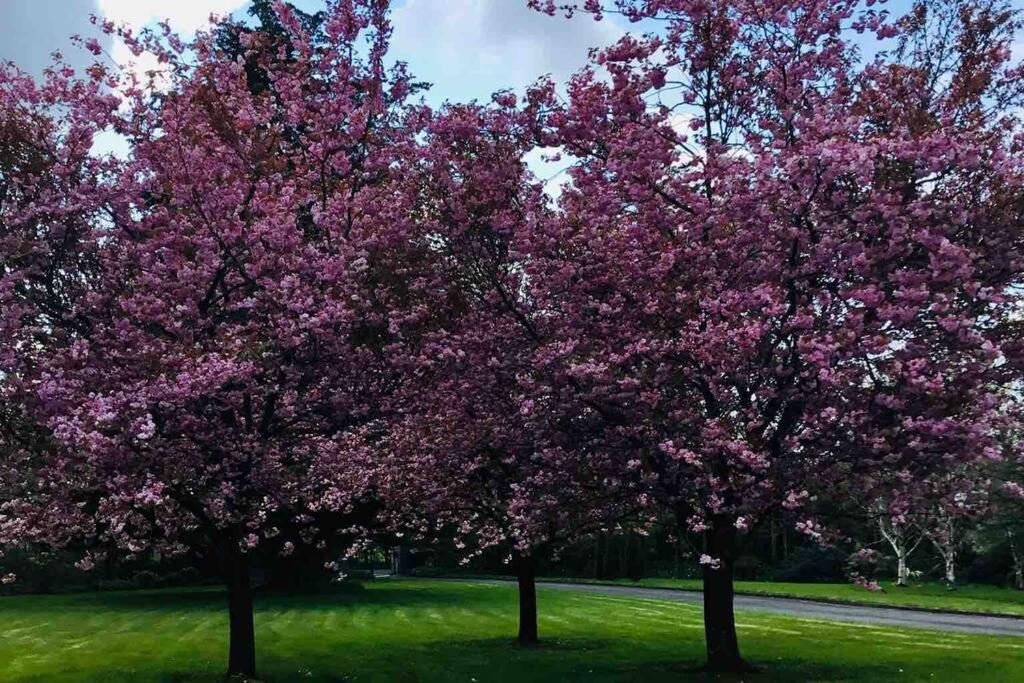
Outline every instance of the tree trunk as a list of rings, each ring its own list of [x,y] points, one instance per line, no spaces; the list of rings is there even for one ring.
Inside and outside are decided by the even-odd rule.
[[[629,539],[628,535],[618,535],[617,540],[619,544],[620,551],[619,556],[619,567],[613,578],[629,577]]]
[[[244,554],[236,551],[229,553],[227,560],[227,572],[226,581],[228,590],[230,643],[229,648],[228,676],[255,676],[255,643],[253,605],[248,563]]]
[[[595,579],[606,579],[607,571],[607,536],[605,532],[601,532],[597,538],[597,545],[595,563]]]
[[[674,545],[674,561],[673,578],[682,578],[680,570],[682,547],[682,542],[681,533],[677,533]]]
[[[1014,586],[1019,590],[1024,590],[1024,559],[1017,545],[1013,531],[1008,529],[1006,533],[1013,562],[1014,582]]]
[[[945,579],[947,584],[947,588],[951,590],[955,589],[956,580],[955,561],[955,553],[951,550],[945,555]]]
[[[909,582],[909,568],[907,562],[907,554],[905,548],[901,547],[897,551],[897,578],[896,585],[906,587]]]
[[[637,539],[637,566],[640,580],[647,576],[647,537],[643,536],[639,536]]]
[[[412,567],[412,556],[410,548],[404,545],[400,545],[392,548],[391,559],[392,573],[398,576],[410,575]]]
[[[627,556],[628,560],[626,569],[628,578],[634,581],[639,581],[643,576],[643,570],[642,565],[643,559],[641,539],[637,534],[630,531],[626,537]]]
[[[518,584],[519,612],[519,619],[518,644],[525,646],[532,646],[539,642],[538,636],[535,561],[532,556],[521,556],[517,554],[514,560]]]
[[[703,565],[703,606],[707,661],[706,670],[713,672],[747,672],[751,668],[742,658],[739,650],[734,611],[733,560],[735,529],[726,521],[717,521],[706,534],[708,552],[716,563]]]

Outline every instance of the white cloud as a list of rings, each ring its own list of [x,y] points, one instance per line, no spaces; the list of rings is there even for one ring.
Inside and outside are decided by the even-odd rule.
[[[694,130],[690,124],[696,119],[695,114],[684,111],[677,111],[668,116],[668,122],[669,125],[677,135],[684,136],[688,138],[693,136]]]
[[[536,147],[524,155],[523,160],[530,170],[543,185],[547,195],[553,198],[560,196],[563,186],[572,181],[566,172],[574,161],[572,157],[567,156],[561,148],[553,147]]]
[[[149,23],[167,20],[173,29],[183,34],[191,34],[206,26],[211,13],[219,15],[226,14],[246,4],[246,0],[149,0],[97,0],[98,8],[103,16],[118,23],[124,22],[138,28]]]
[[[174,30],[188,37],[208,25],[211,14],[224,15],[246,4],[246,0],[175,0],[171,3],[164,0],[96,0],[99,13],[105,18],[119,24],[124,23],[136,29],[166,20]],[[141,83],[147,84],[150,74],[154,74],[154,85],[158,90],[166,86],[162,74],[164,68],[151,53],[143,53],[137,57],[122,43],[115,39],[110,53],[115,63],[128,68],[137,75]]]
[[[596,22],[587,16],[579,16],[571,21],[560,17],[550,17],[528,9],[525,0],[408,0],[393,12],[394,33],[392,55],[408,62],[416,78],[434,82],[445,89],[441,96],[453,99],[485,98],[493,91],[504,87],[521,88],[549,73],[559,82],[563,82],[586,62],[588,48],[608,46],[623,34],[621,27],[609,18]]]
[[[111,52],[111,57],[116,64],[134,73],[137,77],[140,84],[144,86],[148,85],[151,75],[153,79],[153,86],[158,90],[164,91],[168,85],[164,73],[167,65],[161,64],[156,56],[149,52],[144,52],[138,56],[134,55],[124,43],[115,39]]]
[[[463,101],[470,99],[486,100],[494,91],[506,88],[520,90],[548,73],[560,85],[564,85],[572,74],[585,65],[590,48],[609,46],[624,34],[622,26],[607,18],[599,22],[584,14],[568,21],[563,17],[550,17],[528,9],[526,0],[407,0],[393,10],[392,19],[394,29],[391,57],[408,62],[415,78],[436,84],[427,97],[434,103],[444,100]],[[525,155],[524,160],[552,198],[559,195],[564,184],[571,181],[564,171],[573,163],[567,157],[554,162],[545,159],[560,150],[549,148],[536,148]]]
[[[91,154],[99,157],[108,155],[112,155],[123,159],[127,158],[130,152],[130,146],[127,139],[123,136],[111,130],[105,130],[98,133],[94,138],[93,144],[90,150]]]

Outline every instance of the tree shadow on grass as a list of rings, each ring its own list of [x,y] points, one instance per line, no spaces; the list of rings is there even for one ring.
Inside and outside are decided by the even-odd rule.
[[[13,601],[9,606],[18,613],[49,612],[57,610],[61,612],[96,611],[124,611],[166,609],[221,609],[226,602],[226,597],[221,589],[206,587],[188,588],[137,590],[48,595],[18,596],[16,606]],[[8,606],[0,602],[0,608]]]
[[[415,583],[388,585],[386,590],[372,590],[360,582],[344,582],[336,585],[314,587],[307,591],[288,591],[276,592],[260,589],[254,591],[256,612],[286,609],[320,609],[333,606],[337,607],[369,605],[387,607],[412,606],[449,606],[457,603],[462,607],[485,604],[495,604],[496,592],[466,590],[464,586],[422,585]],[[216,585],[187,588],[172,588],[32,596],[17,596],[8,603],[0,602],[0,608],[6,605],[17,608],[18,612],[73,611],[120,611],[185,610],[218,611],[225,609],[227,599],[224,590]]]
[[[405,584],[397,583],[375,588],[373,583],[346,582],[335,586],[306,593],[260,593],[256,600],[256,610],[295,609],[314,608],[320,610],[332,607],[349,607],[398,608],[402,607],[445,608],[455,605],[461,608],[468,608],[501,604],[504,598],[513,598],[490,591],[468,591],[461,586]]]
[[[514,634],[508,637],[484,638],[445,642],[441,647],[455,651],[461,649],[500,652],[504,651],[513,654],[521,653],[525,654],[534,653],[541,655],[552,653],[593,652],[606,649],[613,642],[606,639],[578,638],[561,637],[553,638],[542,638],[539,643],[527,646],[523,646],[516,641]]]
[[[692,681],[696,683],[752,683],[821,681],[825,682],[893,680],[894,667],[867,665],[851,668],[847,665],[832,665],[798,659],[754,662],[757,672],[742,674],[719,674],[700,671],[702,660],[670,653],[637,652],[608,640],[581,638],[552,639],[530,648],[519,647],[512,638],[484,638],[442,642],[417,648],[381,643],[379,652],[358,651],[347,653],[347,663],[319,658],[315,661],[306,660],[305,680],[332,681],[443,683],[450,681],[475,681],[491,683],[546,683],[550,681],[583,681],[601,683]],[[298,679],[296,667],[304,660],[299,652],[284,658],[277,658],[273,666],[265,670],[267,683]]]
[[[752,674],[726,675],[698,671],[703,659],[700,643],[687,641],[651,643],[641,639],[599,638],[564,636],[547,638],[535,647],[524,648],[516,645],[511,631],[506,637],[469,637],[411,642],[398,636],[391,640],[385,632],[379,642],[339,640],[328,648],[312,639],[306,646],[293,642],[259,650],[258,665],[263,683],[291,681],[382,683],[445,683],[449,681],[477,681],[481,683],[545,683],[549,681],[584,681],[594,683],[685,681],[765,683],[779,681],[885,681],[905,677],[897,674],[898,663],[892,660],[882,663],[831,663],[799,657],[751,658],[758,671]],[[183,669],[180,662],[157,662],[126,675],[114,661],[100,679],[96,670],[81,671],[81,677],[60,680],[131,681],[144,672],[146,679],[181,683],[222,680],[219,672]],[[47,675],[30,680],[51,680]]]
[[[760,671],[752,674],[716,674],[698,671],[699,662],[654,657],[629,659],[587,658],[607,645],[601,641],[566,641],[546,647],[523,649],[504,639],[486,639],[445,644],[435,649],[427,660],[420,649],[400,647],[388,648],[387,657],[363,657],[356,653],[338,653],[337,660],[310,659],[302,652],[266,654],[259,662],[260,683],[290,683],[294,681],[317,683],[444,683],[450,681],[477,681],[481,683],[537,683],[585,681],[589,683],[655,683],[683,681],[697,683],[791,683],[811,681],[834,683],[895,680],[892,666],[858,666],[854,669],[796,660],[757,662]],[[222,673],[169,668],[146,670],[147,679],[171,683],[204,683],[224,680]],[[100,679],[89,677],[97,671],[83,671],[81,680],[104,680],[112,683],[136,680],[140,672],[112,669]],[[48,674],[19,680],[35,683],[53,680]]]

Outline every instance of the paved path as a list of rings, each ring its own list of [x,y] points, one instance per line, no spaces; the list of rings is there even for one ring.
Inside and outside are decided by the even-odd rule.
[[[860,623],[882,626],[918,628],[965,633],[1024,637],[1024,618],[1004,616],[945,613],[911,609],[835,604],[801,599],[763,596],[737,595],[735,601],[736,610],[768,612],[796,617]],[[571,584],[555,582],[538,582],[538,586],[546,589],[652,599],[701,604],[703,595],[697,591],[586,584]]]

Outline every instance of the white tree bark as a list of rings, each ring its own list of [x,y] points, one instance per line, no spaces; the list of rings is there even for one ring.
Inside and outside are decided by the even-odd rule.
[[[1013,563],[1014,579],[1014,586],[1019,590],[1024,590],[1024,554],[1018,544],[1014,533],[1011,529],[1007,529],[1006,534]]]
[[[924,532],[929,538],[942,559],[944,564],[945,582],[950,590],[955,589],[956,575],[956,560],[960,540],[957,536],[957,529],[952,519],[948,517],[942,520],[940,530]]]
[[[954,586],[956,581],[955,553],[951,552],[945,557],[945,577],[946,581],[949,586]]]
[[[878,514],[878,525],[881,534],[891,547],[897,558],[897,567],[896,586],[908,586],[910,571],[908,561],[910,555],[917,547],[921,539],[920,533],[913,539],[906,525],[898,522],[894,522],[884,511]]]

